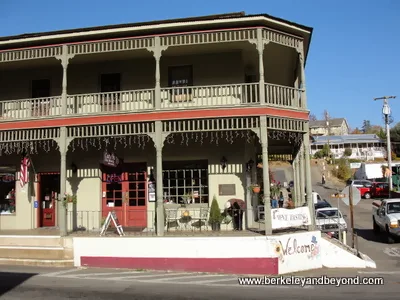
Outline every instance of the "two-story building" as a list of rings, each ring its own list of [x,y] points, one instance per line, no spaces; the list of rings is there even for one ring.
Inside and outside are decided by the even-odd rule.
[[[28,34],[0,38],[0,166],[4,178],[0,184],[0,229],[23,229],[58,226],[62,235],[68,229],[82,227],[88,230],[99,228],[102,220],[111,210],[116,212],[122,225],[145,230],[157,227],[158,234],[162,236],[165,226],[163,208],[178,207],[183,200],[190,209],[207,210],[215,195],[221,207],[231,198],[245,199],[249,207],[255,204],[248,188],[256,179],[255,159],[262,153],[263,175],[260,185],[269,187],[268,162],[269,155],[288,154],[296,167],[298,189],[311,191],[308,148],[309,135],[304,68],[312,32],[311,28],[267,15],[246,15],[242,13],[219,15]],[[30,159],[29,181],[24,187],[20,183],[20,168],[22,155]],[[265,199],[269,199],[269,188],[263,190]],[[267,217],[266,230],[271,231],[270,221]],[[266,200],[267,213],[270,208]]]
[[[344,118],[335,118],[333,119],[329,119],[328,121],[324,120],[322,120],[310,121],[310,134],[313,136],[318,136],[335,135],[340,136],[349,134],[349,126],[346,119]]]

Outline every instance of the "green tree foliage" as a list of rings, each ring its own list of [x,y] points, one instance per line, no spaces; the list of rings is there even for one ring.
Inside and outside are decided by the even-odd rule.
[[[352,154],[352,149],[350,148],[346,148],[343,155],[346,157],[350,157]]]
[[[347,160],[342,158],[338,160],[338,167],[336,171],[336,175],[339,179],[346,180],[350,179],[352,174],[351,175],[351,170]]]
[[[326,157],[329,157],[331,152],[330,151],[329,147],[326,143],[321,150],[317,151],[314,155],[315,158],[318,159]]]

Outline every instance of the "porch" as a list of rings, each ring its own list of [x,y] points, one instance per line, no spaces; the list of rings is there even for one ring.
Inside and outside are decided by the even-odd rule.
[[[91,115],[103,115],[160,110],[172,111],[178,109],[199,109],[225,107],[241,107],[266,105],[280,108],[306,110],[303,85],[302,62],[300,48],[287,47],[283,44],[265,41],[258,44],[253,35],[248,38],[228,43],[215,43],[162,47],[158,49],[150,47],[127,51],[111,52],[82,53],[77,51],[78,46],[73,45],[61,49],[70,53],[38,60],[7,62],[0,65],[0,77],[2,84],[0,88],[0,121]],[[55,58],[61,59],[62,69],[59,62]]]
[[[302,121],[289,119],[282,122],[272,117],[268,117],[268,159],[261,158],[262,147],[258,141],[259,117],[218,119],[190,120],[91,126],[8,132],[0,132],[9,141],[1,145],[3,165],[13,166],[17,175],[14,184],[16,199],[16,212],[0,216],[1,229],[31,229],[42,226],[53,227],[61,224],[68,231],[95,231],[100,229],[103,220],[110,211],[115,211],[125,227],[132,227],[137,232],[154,232],[156,227],[156,209],[164,207],[166,211],[164,225],[161,229],[166,232],[181,231],[211,231],[209,224],[210,205],[214,197],[223,213],[227,202],[232,198],[244,201],[249,212],[243,213],[243,229],[264,230],[264,224],[257,223],[257,209],[258,205],[269,206],[263,200],[266,193],[270,197],[269,189],[263,192],[262,187],[270,185],[268,177],[266,185],[264,178],[265,168],[256,167],[262,162],[268,168],[268,161],[284,154],[293,165],[294,175],[293,199],[298,207],[305,201],[299,190],[305,190],[304,176],[300,176],[305,170],[301,159],[303,151]],[[17,167],[22,149],[28,150],[34,167],[31,171],[29,186],[23,188],[19,187]],[[105,168],[105,154],[117,158],[121,163]],[[221,229],[231,231],[233,223],[231,210],[231,220],[222,222]],[[260,185],[262,198],[251,192],[251,186],[256,183]],[[161,127],[163,139],[161,154],[156,132]],[[67,140],[69,145],[68,155],[61,152],[63,138]],[[290,131],[279,131],[280,126],[286,126]],[[71,197],[75,197],[76,201],[66,201]],[[43,183],[44,178],[48,179],[47,186]],[[65,215],[65,206],[69,211]]]

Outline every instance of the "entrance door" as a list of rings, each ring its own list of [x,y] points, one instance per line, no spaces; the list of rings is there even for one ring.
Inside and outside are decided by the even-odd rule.
[[[38,174],[39,178],[39,196],[40,222],[40,227],[54,227],[56,220],[56,205],[59,193],[60,185],[60,178],[59,174]]]
[[[116,168],[103,166],[103,217],[106,217],[110,211],[115,211],[122,226],[143,229],[147,227],[147,179],[146,166],[143,164],[124,164],[124,165]]]

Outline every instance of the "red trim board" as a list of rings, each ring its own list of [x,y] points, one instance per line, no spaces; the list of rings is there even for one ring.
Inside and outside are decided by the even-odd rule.
[[[262,115],[282,117],[305,120],[309,120],[309,113],[305,112],[282,109],[263,107],[249,107],[245,108],[209,109],[197,110],[193,110],[160,112],[122,114],[102,116],[89,116],[61,118],[42,120],[18,121],[13,121],[0,123],[0,130],[8,130],[27,129],[64,126],[79,126],[101,124],[137,122],[141,122],[161,120],[198,119],[207,118],[240,117],[258,116]]]
[[[149,258],[135,257],[99,257],[81,256],[81,266],[105,268],[120,268],[137,269],[160,270],[199,272],[221,273],[232,274],[246,274],[269,275],[275,275],[279,274],[278,269],[278,258],[192,258],[173,258],[153,257]]]

